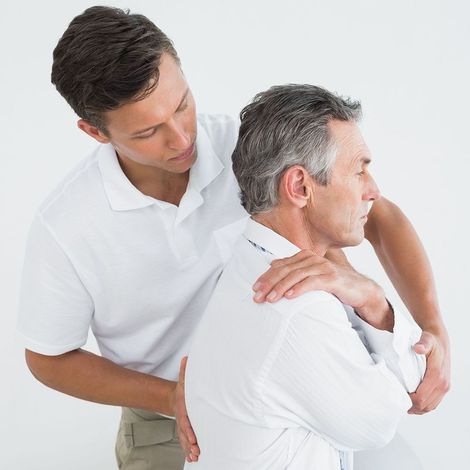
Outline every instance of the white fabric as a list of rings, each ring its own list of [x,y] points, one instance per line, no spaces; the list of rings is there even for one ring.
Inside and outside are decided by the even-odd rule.
[[[18,328],[26,348],[47,355],[56,355],[84,346],[90,325],[103,356],[123,366],[173,380],[177,379],[181,357],[188,353],[188,341],[202,314],[235,241],[243,231],[247,216],[239,201],[237,184],[231,169],[231,156],[238,132],[238,122],[223,116],[198,116],[197,161],[191,170],[188,187],[178,207],[152,198],[138,191],[123,174],[112,145],[102,145],[71,174],[51,195],[40,208],[29,235],[22,278]]]
[[[359,319],[351,307],[342,305],[334,296],[322,291],[312,292],[292,300],[285,299],[273,304],[256,304],[252,299],[252,284],[267,269],[271,260],[296,254],[300,250],[281,236],[250,219],[245,234],[235,247],[233,256],[223,273],[193,339],[187,366],[185,383],[187,409],[202,452],[198,463],[186,464],[186,469],[223,470],[273,470],[280,469],[339,470],[352,468],[352,451],[385,445],[395,433],[399,420],[412,405],[403,384],[413,392],[421,380],[425,368],[424,359],[413,352],[411,346],[419,339],[420,331],[395,311],[394,333],[379,331]],[[250,242],[268,251],[263,252]]]

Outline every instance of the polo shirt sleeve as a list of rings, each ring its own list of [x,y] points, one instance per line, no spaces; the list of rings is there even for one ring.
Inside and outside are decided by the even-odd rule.
[[[276,356],[271,365],[261,388],[262,405],[267,426],[281,423],[287,427],[297,426],[306,428],[319,435],[340,450],[362,450],[386,445],[393,437],[400,421],[412,404],[407,391],[386,364],[385,360],[378,354],[371,355],[353,328],[340,302],[332,297],[315,303],[305,304],[291,318]],[[420,376],[421,370],[416,366],[415,375]]]
[[[81,281],[70,259],[40,215],[33,221],[28,238],[20,288],[19,309],[17,329],[25,348],[44,355],[58,355],[79,348],[86,343],[90,323],[93,313],[93,301]]]

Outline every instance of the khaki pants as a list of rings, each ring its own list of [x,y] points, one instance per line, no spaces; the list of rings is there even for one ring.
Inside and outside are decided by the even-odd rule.
[[[176,430],[175,421],[153,412],[131,408],[123,408],[121,420],[116,443],[116,456],[119,470],[182,470],[185,462],[184,454],[180,446]]]

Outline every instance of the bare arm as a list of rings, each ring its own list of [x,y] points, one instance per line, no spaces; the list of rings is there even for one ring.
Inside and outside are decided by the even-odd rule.
[[[396,205],[383,197],[374,203],[370,216],[365,228],[365,235],[372,245],[384,269],[418,325],[423,329],[421,341],[415,345],[415,351],[427,355],[427,368],[424,380],[412,398],[414,407],[409,412],[421,414],[436,408],[450,386],[450,349],[448,335],[440,312],[432,270],[424,249],[411,223]]]
[[[400,209],[390,201],[383,197],[374,203],[365,228],[365,236],[372,245],[382,265],[397,291],[418,324],[423,330],[432,331],[445,331],[445,327],[441,316],[431,267],[423,247],[412,225]]]
[[[184,376],[185,360],[182,365],[179,382],[174,382],[143,373],[124,368],[109,360],[81,349],[77,349],[57,356],[47,356],[26,350],[25,355],[28,366],[34,376],[45,385],[56,390],[78,398],[98,403],[144,409],[160,413],[169,416],[176,416],[181,444],[186,453],[188,461],[196,460],[199,452],[195,436],[188,419],[184,400]]]
[[[170,416],[174,416],[174,402],[173,397],[177,383],[121,367],[109,360],[81,349],[77,349],[57,356],[47,356],[26,350],[26,360],[29,368],[34,376],[46,386],[75,397],[98,403],[139,408],[154,411]]]

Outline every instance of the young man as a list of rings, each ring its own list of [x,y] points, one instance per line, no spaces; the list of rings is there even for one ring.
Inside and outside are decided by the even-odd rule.
[[[301,250],[312,250],[321,260],[327,250],[361,244],[369,206],[379,200],[380,192],[368,169],[371,157],[357,124],[361,114],[360,104],[311,85],[287,85],[274,87],[257,95],[252,103],[243,110],[238,140],[233,156],[233,169],[241,190],[242,204],[251,216],[218,283],[193,339],[186,372],[185,393],[189,416],[203,451],[195,468],[203,470],[260,470],[293,469],[353,470],[353,451],[383,446],[393,437],[400,419],[412,405],[408,393],[416,390],[424,372],[424,359],[412,349],[419,337],[419,329],[411,326],[386,300],[383,290],[371,279],[358,275],[348,285],[336,286],[335,295],[321,291],[310,292],[295,299],[259,305],[250,296],[252,282],[267,269],[273,260],[294,255]]]
[[[163,469],[181,468],[185,456],[180,450],[173,420],[160,415],[176,417],[181,444],[189,460],[195,460],[200,452],[185,411],[182,381],[177,382],[180,359],[187,354],[190,337],[206,305],[234,243],[243,230],[248,216],[238,202],[238,188],[232,172],[230,159],[238,131],[236,121],[222,116],[200,116],[197,120],[195,104],[171,41],[147,18],[108,7],[91,7],[72,21],[54,51],[52,82],[79,116],[78,127],[101,144],[93,154],[83,161],[43,203],[31,228],[26,253],[20,302],[19,329],[24,338],[28,367],[41,382],[64,393],[97,402],[124,406],[117,446],[118,460],[122,469],[138,458],[159,462]],[[426,412],[438,404],[448,386],[449,363],[447,335],[439,313],[431,270],[419,241],[409,222],[397,207],[383,198],[372,210],[365,232],[411,313],[424,331],[418,349],[427,354],[429,364],[425,380],[415,398],[413,412]],[[277,301],[293,287],[293,297],[312,289],[334,290],[335,283],[344,282],[355,273],[341,260],[328,265],[330,276],[318,276],[326,267],[306,251],[278,263],[255,284],[256,302]],[[101,357],[82,350],[90,326],[97,340]]]

